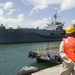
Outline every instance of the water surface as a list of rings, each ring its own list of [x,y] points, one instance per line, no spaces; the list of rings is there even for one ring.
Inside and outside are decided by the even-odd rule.
[[[17,75],[17,73],[22,67],[27,66],[35,66],[40,68],[41,69],[42,69],[52,66],[52,63],[46,62],[38,63],[37,64],[36,59],[32,59],[28,58],[28,55],[29,51],[36,50],[39,48],[41,48],[48,45],[48,43],[46,42],[41,42],[39,43],[27,43],[13,44],[0,44],[0,75]],[[60,43],[60,41],[56,42],[49,42],[49,45],[54,46],[61,44]]]

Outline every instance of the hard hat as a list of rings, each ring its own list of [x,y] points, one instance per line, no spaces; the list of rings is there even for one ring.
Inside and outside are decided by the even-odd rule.
[[[69,34],[75,32],[75,29],[73,25],[71,25],[66,28],[66,33]]]

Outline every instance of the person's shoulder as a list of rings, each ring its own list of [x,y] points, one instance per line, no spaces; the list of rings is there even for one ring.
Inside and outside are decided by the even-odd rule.
[[[63,41],[61,41],[60,46],[64,45],[63,44]]]
[[[63,44],[63,41],[61,41],[61,44]]]
[[[68,38],[62,38],[62,42],[63,41]]]

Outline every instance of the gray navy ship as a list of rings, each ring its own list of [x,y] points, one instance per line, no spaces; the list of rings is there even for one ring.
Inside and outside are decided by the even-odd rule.
[[[38,42],[42,42],[57,41],[63,39],[61,38],[65,36],[65,30],[63,28],[64,24],[60,22],[57,22],[57,13],[54,15],[55,21],[49,24],[47,24],[47,26],[43,29],[39,29],[38,27],[34,29],[35,28],[22,28],[18,27],[17,29],[10,28],[8,29],[2,24],[1,23],[0,30],[0,42],[1,44],[8,43],[25,43]]]

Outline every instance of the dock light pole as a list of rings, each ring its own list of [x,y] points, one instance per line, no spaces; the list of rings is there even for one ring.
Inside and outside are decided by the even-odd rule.
[[[49,43],[48,41],[47,53],[47,54],[50,59],[49,47]]]
[[[48,45],[47,49],[49,50],[49,43],[48,41]]]

